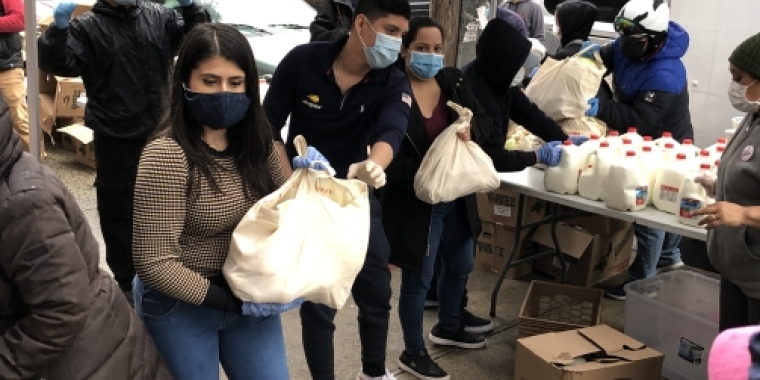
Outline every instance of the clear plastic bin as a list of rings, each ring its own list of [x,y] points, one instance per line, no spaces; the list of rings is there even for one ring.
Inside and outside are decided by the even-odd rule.
[[[627,295],[625,309],[625,333],[635,339],[664,354],[665,358],[662,375],[670,380],[708,380],[707,363],[712,343],[718,334],[719,302],[719,281],[693,272],[681,270],[662,274],[655,277],[631,283],[625,286]]]

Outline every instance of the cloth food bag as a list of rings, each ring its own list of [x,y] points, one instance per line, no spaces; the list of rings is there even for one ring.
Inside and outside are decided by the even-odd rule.
[[[364,263],[369,240],[370,220],[369,190],[366,184],[358,180],[336,179],[331,173],[309,169],[296,169],[290,179],[279,189],[258,201],[247,213],[233,232],[229,254],[223,267],[223,273],[235,295],[243,301],[262,303],[286,304],[300,298],[337,309],[342,308],[348,298],[355,279]],[[307,145],[303,136],[297,136],[294,141],[298,155],[306,156]]]
[[[446,104],[459,114],[459,119],[443,131],[434,141],[425,156],[415,176],[414,183],[415,194],[421,200],[429,204],[449,202],[464,196],[479,192],[487,192],[497,189],[500,185],[500,180],[490,157],[475,143],[471,141],[462,141],[457,136],[457,132],[466,130],[469,126],[473,115],[471,110],[450,101]]]
[[[583,118],[589,107],[588,100],[595,97],[599,90],[606,69],[598,52],[594,53],[594,60],[580,56],[592,47],[590,46],[573,56],[561,61],[555,60],[549,57],[534,76],[526,90],[526,95],[534,103],[548,116],[556,121],[567,119]]]

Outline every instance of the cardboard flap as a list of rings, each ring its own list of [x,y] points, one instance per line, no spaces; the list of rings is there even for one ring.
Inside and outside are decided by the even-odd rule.
[[[594,239],[594,236],[579,228],[571,227],[563,223],[558,223],[556,227],[556,233],[558,237],[562,237],[560,243],[561,250],[566,254],[576,259],[580,259],[592,243]],[[551,225],[544,225],[537,229],[532,239],[535,242],[547,247],[554,248],[554,243],[551,236]]]
[[[646,345],[628,336],[621,333],[606,325],[600,325],[578,330],[578,333],[585,337],[599,347],[609,356],[614,356],[619,353],[624,353],[627,351],[638,351],[646,348]]]
[[[600,352],[600,348],[587,339],[580,335],[576,330],[557,333],[551,333],[525,338],[520,340],[527,348],[534,352],[545,361],[560,366],[566,366],[573,363],[575,359]]]
[[[58,131],[69,135],[84,144],[88,144],[94,140],[94,135],[93,130],[81,124],[75,124],[59,129]]]

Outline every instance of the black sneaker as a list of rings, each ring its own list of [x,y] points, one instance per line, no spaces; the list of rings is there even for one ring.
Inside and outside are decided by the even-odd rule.
[[[462,310],[461,315],[461,321],[465,331],[472,333],[476,333],[481,334],[489,332],[493,330],[493,325],[492,321],[476,316],[466,310]]]
[[[608,298],[619,301],[626,301],[626,292],[624,287],[628,282],[616,286],[605,289],[605,294]]]
[[[485,346],[486,342],[485,338],[473,334],[468,332],[463,329],[453,332],[448,332],[440,328],[438,324],[436,324],[429,334],[429,339],[434,343],[440,345],[457,347],[471,349],[481,348]]]
[[[407,351],[402,352],[398,360],[398,363],[401,369],[419,379],[428,380],[447,380],[450,378],[448,374],[437,365],[430,357],[427,352],[423,350],[419,353],[410,355],[405,352]]]

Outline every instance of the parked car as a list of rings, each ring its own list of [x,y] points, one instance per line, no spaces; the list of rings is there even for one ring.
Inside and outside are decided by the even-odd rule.
[[[303,0],[195,0],[201,5],[207,8],[212,17],[212,21],[233,25],[245,35],[252,47],[260,75],[271,75],[281,60],[290,50],[299,45],[309,42],[309,25],[316,15],[316,10]],[[164,0],[164,6],[176,8],[178,5],[176,0]],[[160,2],[163,0],[154,0]]]

